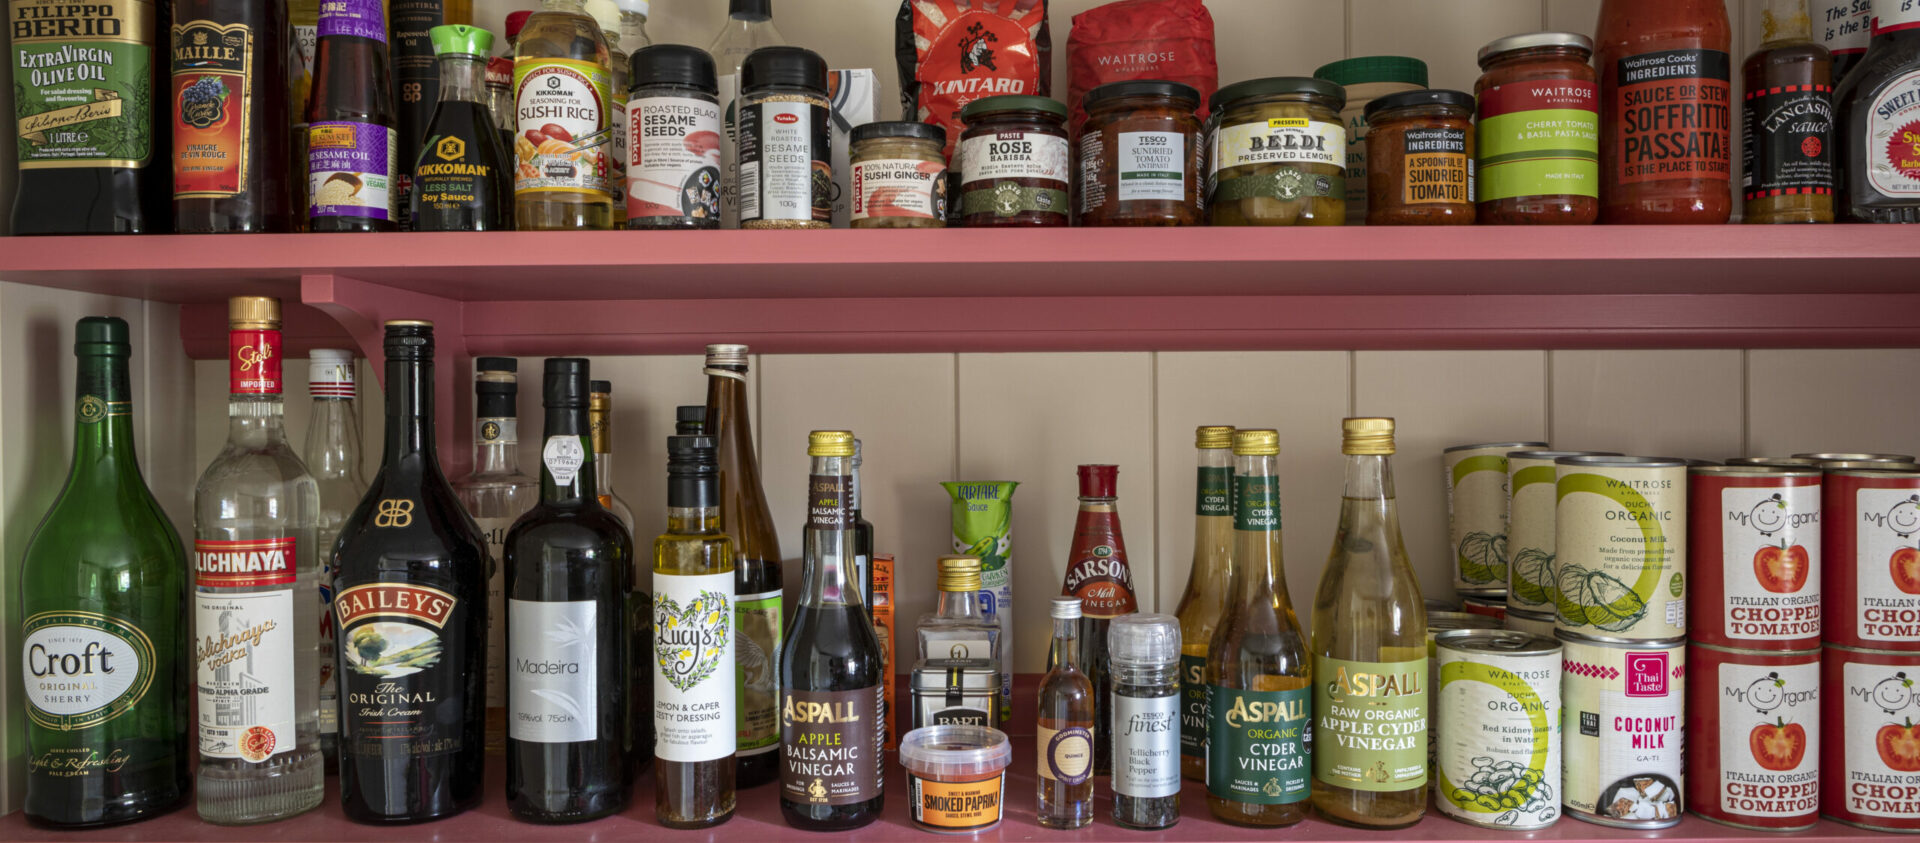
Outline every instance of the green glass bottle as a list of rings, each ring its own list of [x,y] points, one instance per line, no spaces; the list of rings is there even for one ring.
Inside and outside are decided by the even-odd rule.
[[[74,456],[65,486],[28,543],[22,568],[23,680],[26,704],[26,815],[36,823],[64,827],[102,826],[141,819],[178,807],[189,791],[188,757],[186,558],[181,539],[143,482],[135,456],[129,378],[130,332],[124,319],[88,316],[78,322],[75,350],[78,366]]]

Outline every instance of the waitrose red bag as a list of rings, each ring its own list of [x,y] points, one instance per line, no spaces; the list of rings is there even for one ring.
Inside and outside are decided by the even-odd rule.
[[[1213,21],[1202,0],[1118,0],[1075,15],[1068,43],[1070,128],[1076,138],[1086,115],[1081,103],[1087,91],[1110,82],[1149,79],[1182,82],[1195,88],[1201,95],[1200,115],[1204,120],[1207,102],[1218,86]]]
[[[950,159],[962,128],[960,109],[974,100],[1002,94],[1051,95],[1051,45],[1046,0],[903,0],[896,22],[896,56],[900,72],[905,119],[937,124],[948,131],[946,152]]]

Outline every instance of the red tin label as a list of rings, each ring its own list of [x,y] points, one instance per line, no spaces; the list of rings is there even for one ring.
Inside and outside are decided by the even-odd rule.
[[[1823,743],[1821,757],[1826,773],[1822,784],[1821,813],[1828,818],[1873,829],[1920,831],[1920,723],[1920,697],[1914,677],[1920,676],[1920,654],[1865,651],[1828,645],[1823,655],[1823,721],[1836,727]]]
[[[1824,605],[1825,638],[1828,643],[1878,650],[1920,650],[1920,474],[1905,475],[1874,472],[1829,472],[1823,480],[1823,543],[1830,563]]]
[[[1694,642],[1756,650],[1807,650],[1819,647],[1822,629],[1822,511],[1820,477],[1812,474],[1695,472],[1689,477],[1690,549],[1696,608],[1689,632]]]
[[[280,330],[249,330],[230,331],[230,394],[280,394],[283,389],[282,366],[282,339]]]
[[[1771,830],[1811,828],[1817,821],[1820,797],[1821,682],[1819,649],[1790,653],[1732,650],[1694,644],[1689,647],[1690,669],[1697,684],[1687,703],[1689,722],[1702,725],[1687,736],[1688,804],[1695,813],[1732,825]]]

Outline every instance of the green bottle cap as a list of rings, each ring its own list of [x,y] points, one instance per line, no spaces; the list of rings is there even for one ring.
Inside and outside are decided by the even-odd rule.
[[[129,356],[131,351],[129,324],[119,317],[89,316],[79,320],[76,329],[75,354],[82,356]]]
[[[1394,82],[1416,85],[1423,88],[1428,86],[1428,68],[1424,62],[1416,58],[1400,56],[1364,56],[1332,62],[1315,70],[1313,76],[1344,86],[1380,82]]]
[[[486,56],[490,51],[494,36],[487,30],[469,25],[443,25],[430,28],[429,35],[434,46],[436,55],[459,54]]]

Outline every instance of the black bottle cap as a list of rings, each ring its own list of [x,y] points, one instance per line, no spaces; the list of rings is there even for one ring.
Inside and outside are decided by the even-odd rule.
[[[517,373],[517,358],[507,357],[488,356],[476,358],[476,370],[483,372],[496,372]]]
[[[129,357],[131,353],[129,325],[125,320],[115,317],[89,316],[79,320],[76,327],[74,353],[79,356]]]
[[[772,16],[771,7],[771,0],[730,0],[729,7],[729,18],[753,21],[769,20]]]
[[[718,480],[714,440],[710,437],[701,435],[677,435],[668,437],[668,503],[670,507],[687,507],[704,508],[718,506]]]
[[[594,394],[610,394],[612,391],[612,383],[608,380],[592,380],[590,383],[590,391]]]
[[[879,121],[854,127],[849,134],[849,143],[859,143],[873,138],[900,137],[926,140],[944,144],[947,137],[945,129],[936,125],[914,121]]]
[[[432,322],[413,320],[396,320],[385,322],[384,354],[389,360],[416,361],[432,361],[434,347]]]
[[[669,473],[711,473],[716,471],[715,443],[712,437],[701,435],[676,435],[668,437]]]
[[[676,434],[683,436],[697,436],[705,433],[706,409],[704,405],[684,405],[676,408]]]
[[[742,91],[774,85],[805,87],[824,94],[828,89],[828,68],[823,58],[813,51],[798,47],[786,46],[772,46],[758,49],[748,55],[740,68],[740,86]]]
[[[658,44],[645,47],[630,56],[630,90],[655,85],[679,85],[693,88],[709,94],[717,94],[717,80],[714,60],[705,50],[690,46],[675,44]]]
[[[544,406],[550,409],[586,408],[589,402],[589,361],[584,358],[547,358],[544,363],[544,377],[543,392]]]
[[[517,379],[513,373],[517,370],[517,360],[513,358],[497,357],[483,357],[477,359],[477,371],[475,383],[477,418],[510,418],[517,415]]]

